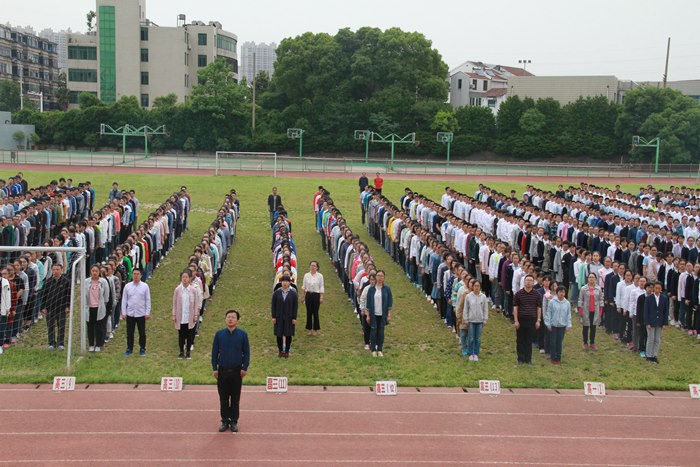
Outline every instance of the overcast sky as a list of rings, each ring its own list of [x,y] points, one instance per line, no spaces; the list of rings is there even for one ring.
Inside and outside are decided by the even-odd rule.
[[[396,25],[404,30],[421,32],[430,40],[451,69],[468,60],[478,60],[490,63],[517,66],[519,58],[532,60],[527,69],[538,75],[615,75],[619,78],[639,81],[662,80],[667,38],[671,37],[669,80],[700,79],[700,35],[697,30],[700,17],[700,0],[502,0],[498,2],[459,0],[432,2],[409,0],[298,0],[294,1],[266,0],[241,2],[206,0],[147,0],[147,17],[161,26],[175,26],[177,14],[184,13],[188,20],[220,21],[225,29],[238,35],[239,41],[274,42],[309,31],[335,33],[339,28],[370,26],[385,29]],[[95,7],[95,0],[0,0],[4,6],[0,21],[24,26],[30,25],[38,31],[46,27],[58,30],[69,27],[76,31],[85,31],[85,14]]]

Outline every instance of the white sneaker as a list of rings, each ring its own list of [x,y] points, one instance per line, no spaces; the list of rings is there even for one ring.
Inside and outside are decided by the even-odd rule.
[[[700,339],[700,334],[699,334],[696,336],[699,341]]]
[[[93,351],[97,352],[101,352],[101,348],[99,347],[95,347],[95,350]]]
[[[1,345],[0,348],[0,355],[4,353],[4,349]]]
[[[190,351],[194,350],[194,346],[193,343],[190,347]]]
[[[376,351],[372,351],[372,357],[377,357],[377,353]]]
[[[473,355],[473,361],[479,361],[478,355]]]
[[[90,346],[88,351],[90,352],[94,352],[95,351],[95,347],[94,346]]]
[[[545,352],[545,350],[543,349],[539,349],[539,353],[542,354],[546,353]]]
[[[377,352],[378,357],[384,357],[383,353],[380,351]]]
[[[468,360],[470,361],[474,361],[474,355],[472,354],[473,355],[469,355]]]
[[[364,350],[369,350],[369,345],[364,345]]]
[[[113,339],[114,338],[114,334],[111,332],[110,331],[109,338],[109,339]]]

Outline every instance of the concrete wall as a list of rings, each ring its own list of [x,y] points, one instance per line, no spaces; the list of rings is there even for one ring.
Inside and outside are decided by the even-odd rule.
[[[185,40],[186,32],[184,28],[164,27],[151,27],[149,31],[149,47],[152,51],[149,62],[142,67],[142,71],[149,71],[149,86],[141,86],[141,92],[149,95],[149,103],[152,107],[154,99],[175,92],[180,103],[185,102],[185,97],[191,93],[192,86],[196,84],[196,74],[192,75],[189,67],[185,65],[185,55],[188,51]],[[189,63],[196,62],[196,55],[190,52]],[[189,87],[185,88],[185,75],[189,75]]]
[[[34,125],[16,125],[11,123],[11,112],[0,112],[0,149],[10,150],[17,149],[17,144],[13,138],[13,134],[18,131],[22,131],[26,134],[25,148],[29,143],[29,138],[36,131]]]
[[[523,77],[513,76],[508,78],[508,96],[517,95],[522,99],[529,97],[533,99],[552,97],[563,105],[575,101],[580,97],[606,96],[610,101],[618,102],[618,79],[614,76],[531,76]]]

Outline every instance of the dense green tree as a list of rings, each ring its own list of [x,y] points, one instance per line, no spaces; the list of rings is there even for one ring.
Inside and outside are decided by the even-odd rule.
[[[2,80],[0,83],[0,111],[6,111],[15,112],[20,110],[21,101],[20,98],[20,87],[19,83],[9,80]]]

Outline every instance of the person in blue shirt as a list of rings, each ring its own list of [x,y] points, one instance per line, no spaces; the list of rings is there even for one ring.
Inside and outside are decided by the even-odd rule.
[[[230,428],[231,432],[238,432],[239,409],[242,381],[247,373],[250,361],[250,351],[248,335],[244,330],[236,328],[241,316],[237,310],[230,309],[226,313],[225,319],[227,327],[218,331],[214,336],[212,350],[212,362],[213,374],[217,381],[217,386],[220,402],[221,425],[218,432],[224,432]]]

